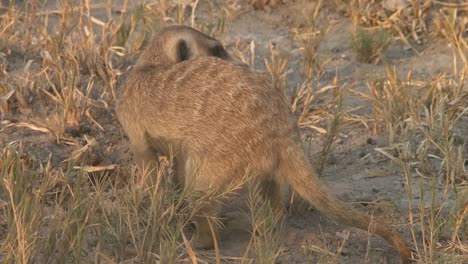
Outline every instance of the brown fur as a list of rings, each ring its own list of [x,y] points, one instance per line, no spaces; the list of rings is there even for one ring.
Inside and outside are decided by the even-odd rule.
[[[173,45],[178,39],[177,34],[168,34],[163,30],[144,53],[129,77],[124,87],[118,107],[118,117],[130,139],[138,165],[142,169],[156,166],[155,151],[166,151],[170,148],[176,151],[175,161],[176,169],[179,179],[190,179],[199,173],[193,187],[199,191],[205,191],[241,179],[248,170],[260,181],[268,184],[267,194],[278,207],[281,200],[279,193],[283,182],[287,182],[305,199],[330,218],[341,223],[366,230],[371,222],[370,217],[353,209],[336,198],[331,192],[318,178],[304,153],[295,119],[291,113],[288,102],[281,91],[273,87],[270,82],[250,69],[216,57],[207,57],[205,53],[195,54],[194,58],[178,62],[174,60]],[[405,239],[394,231],[387,225],[374,221],[375,233],[382,237],[392,244],[399,253],[404,263],[410,263],[410,250]],[[197,246],[203,248],[213,247],[214,240],[209,226],[213,224],[209,217],[198,216],[194,220],[197,225]],[[216,215],[218,208],[214,203],[201,210],[201,215]]]

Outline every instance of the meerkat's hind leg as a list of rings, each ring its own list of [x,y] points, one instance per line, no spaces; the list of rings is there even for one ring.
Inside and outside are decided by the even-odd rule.
[[[217,193],[219,186],[213,185],[211,184],[213,179],[212,176],[217,175],[224,175],[223,169],[194,154],[186,154],[185,167],[186,183],[185,188],[191,188],[191,193],[195,194],[189,199],[192,206],[196,207],[196,212],[192,220],[195,225],[195,233],[193,239],[193,246],[198,249],[213,249],[219,238],[217,230],[219,211],[220,213],[221,205],[219,201],[211,196]]]
[[[193,242],[194,247],[198,249],[213,249],[215,246],[215,242],[219,241],[219,238],[217,228],[218,222],[217,218],[219,214],[220,208],[220,204],[216,201],[208,201],[200,208],[195,216],[194,215],[193,221],[195,225],[196,230],[195,231]]]
[[[159,155],[165,156],[170,162],[169,166],[171,167],[172,171],[172,175],[173,181],[178,189],[182,190],[184,188],[185,180],[185,161],[186,157],[179,145],[174,142],[169,141],[162,137],[149,137],[150,147],[155,154],[157,160]]]
[[[162,180],[169,180],[162,177],[164,173],[161,169],[161,163],[158,155],[163,155],[170,159],[173,147],[163,138],[154,138],[147,135],[143,137],[137,137],[131,138],[134,156],[138,168],[141,174],[143,184],[147,187],[155,186]],[[173,159],[177,187],[183,188],[184,161],[182,155],[174,155],[174,161]],[[176,165],[178,164],[182,164],[182,166]]]
[[[261,184],[262,192],[265,198],[269,200],[271,208],[276,211],[285,211],[288,209],[289,201],[289,187],[286,183],[275,181],[277,180],[270,179],[264,180]]]

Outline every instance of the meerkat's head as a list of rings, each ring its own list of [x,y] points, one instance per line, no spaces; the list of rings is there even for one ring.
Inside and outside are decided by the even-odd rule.
[[[211,56],[212,57],[217,57],[226,60],[232,60],[227,52],[219,41],[205,34],[190,27],[182,25],[172,25],[164,28],[152,39],[150,44],[141,55],[138,64],[172,64],[195,58]]]

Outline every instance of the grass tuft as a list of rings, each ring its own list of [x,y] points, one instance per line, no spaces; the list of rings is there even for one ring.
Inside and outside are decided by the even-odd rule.
[[[353,38],[353,49],[356,53],[359,60],[364,62],[371,63],[376,63],[380,60],[384,60],[385,59],[383,54],[389,45],[391,40],[391,35],[387,31],[383,30],[379,30],[371,32],[359,27],[355,31]]]

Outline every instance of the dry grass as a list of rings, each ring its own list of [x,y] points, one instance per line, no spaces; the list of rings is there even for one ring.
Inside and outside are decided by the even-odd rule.
[[[371,31],[367,31],[361,28],[362,27],[357,27],[353,39],[353,48],[356,53],[359,60],[364,62],[371,63],[376,63],[381,60],[386,60],[383,54],[390,43],[391,37],[389,33],[384,30]]]
[[[262,195],[262,187],[257,184],[259,183],[249,183],[249,191],[248,204],[250,211],[250,217],[252,224],[252,237],[248,247],[253,246],[255,257],[254,259],[255,263],[263,263],[261,264],[275,263],[281,254],[282,248],[282,242],[284,238],[284,215],[282,211],[275,211],[275,209],[271,207],[268,199]]]
[[[243,257],[228,257],[219,252],[212,254],[194,251],[190,245],[190,220],[207,201],[221,198],[237,190],[238,186],[228,186],[223,193],[201,195],[193,194],[189,187],[180,191],[165,179],[171,169],[161,166],[158,181],[153,189],[144,189],[132,163],[121,157],[113,159],[123,141],[113,111],[121,82],[138,54],[161,25],[168,21],[189,24],[222,40],[231,19],[242,14],[233,1],[159,1],[148,3],[115,5],[110,0],[98,5],[89,0],[61,1],[54,5],[33,1],[10,1],[9,6],[0,6],[0,134],[9,140],[0,140],[0,260],[5,263],[233,263],[273,263],[282,256],[283,220],[259,195],[255,186],[251,186],[249,205],[253,229],[251,243]],[[297,116],[299,126],[308,133],[324,139],[319,154],[319,173],[324,170],[339,134],[351,124],[362,123],[373,133],[388,136],[389,146],[377,148],[373,155],[399,166],[404,177],[409,211],[403,211],[415,250],[415,259],[422,263],[462,263],[468,254],[467,205],[468,198],[467,147],[466,128],[468,109],[468,90],[465,78],[468,74],[467,5],[435,1],[411,1],[409,6],[389,12],[375,9],[381,1],[365,0],[346,1],[336,0],[337,5],[344,5],[356,32],[354,39],[355,52],[366,62],[380,61],[390,39],[404,42],[419,55],[434,38],[449,45],[453,51],[453,70],[426,78],[416,78],[411,71],[403,75],[389,64],[385,75],[367,81],[367,91],[359,91],[350,84],[341,82],[338,70],[330,82],[324,70],[332,61],[318,51],[328,28],[324,25],[320,0],[303,24],[289,30],[298,46],[302,64],[295,68],[290,65],[291,51],[282,51],[270,45],[265,67],[275,86],[291,96],[291,109]],[[318,245],[311,243],[304,246],[304,259],[324,263],[339,263],[343,250],[350,242],[346,233],[337,245]],[[40,142],[32,147],[40,150],[42,141],[52,142],[65,151],[57,162],[52,156],[41,160],[31,153],[30,143],[22,140],[32,134]],[[256,42],[233,44],[232,53],[246,64],[256,65]],[[358,115],[346,106],[349,92],[359,95],[371,106],[370,112]],[[292,69],[299,70],[297,83],[287,82]],[[112,137],[118,142],[103,146],[98,137]],[[103,164],[100,156],[106,156],[113,161]],[[195,200],[187,207],[186,199]],[[390,32],[381,35],[372,32]]]

